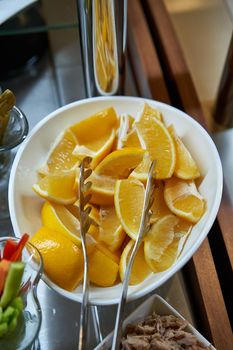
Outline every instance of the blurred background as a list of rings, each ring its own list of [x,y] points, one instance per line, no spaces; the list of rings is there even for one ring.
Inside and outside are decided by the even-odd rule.
[[[188,66],[200,101],[204,110],[209,126],[214,129],[212,115],[214,106],[227,54],[230,44],[233,28],[233,0],[164,0],[169,12]]]
[[[85,97],[78,30],[76,0],[32,0],[14,1],[0,0],[0,11],[2,18],[7,7],[11,3],[21,4],[22,8],[17,14],[6,21],[0,19],[0,38],[1,52],[5,52],[0,58],[0,84],[3,89],[7,87],[13,90],[17,97],[17,103],[24,111],[28,117],[30,128],[34,125],[44,116],[59,106],[81,98]],[[164,0],[173,24],[181,46],[200,100],[207,118],[210,129],[215,128],[212,116],[213,108],[217,95],[218,89],[231,39],[233,26],[233,2],[229,0]],[[31,108],[36,102],[37,108]],[[13,11],[17,9],[14,4]],[[32,2],[30,6],[25,5]]]

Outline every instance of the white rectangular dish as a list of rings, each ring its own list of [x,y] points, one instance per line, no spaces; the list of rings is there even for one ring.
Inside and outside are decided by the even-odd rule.
[[[171,315],[175,316],[184,320],[184,318],[170,305],[162,298],[158,295],[155,294],[150,297],[144,302],[132,313],[126,318],[123,324],[123,329],[130,323],[136,323],[141,320],[155,312],[159,315]],[[207,339],[202,336],[189,322],[185,330],[192,334],[196,336],[196,338],[206,346],[209,346],[211,350],[217,350],[210,343]],[[112,331],[94,350],[106,350],[111,349],[111,344],[113,333]]]

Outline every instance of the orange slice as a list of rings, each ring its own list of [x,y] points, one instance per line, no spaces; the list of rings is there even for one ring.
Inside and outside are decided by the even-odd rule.
[[[46,227],[41,227],[33,236],[30,241],[34,245],[35,245],[42,255],[45,274],[56,284],[62,288],[71,291],[81,282],[83,275],[83,257],[82,250],[78,247],[62,233],[51,229]]]
[[[106,140],[104,144],[96,151],[94,151],[84,145],[77,145],[73,151],[73,155],[80,161],[84,158],[88,156],[92,158],[91,167],[93,170],[101,160],[108,154],[109,154],[112,148],[113,144],[115,140],[116,133],[114,129],[113,129]]]
[[[150,220],[152,224],[153,223],[155,222],[159,219],[167,215],[172,214],[170,210],[165,202],[164,197],[164,186],[162,182],[163,181],[157,181],[154,193],[154,200],[151,208],[152,212],[152,215]]]
[[[115,182],[116,180],[112,178],[104,176],[99,176],[93,172],[90,178],[92,185],[90,192],[92,196],[90,201],[94,204],[99,205],[104,205],[102,206],[109,205],[113,205],[114,201],[114,190]]]
[[[144,246],[143,248],[144,243],[142,243],[139,248],[137,252],[132,266],[130,278],[129,283],[131,285],[139,284],[140,283],[151,273],[151,269],[150,269],[145,260],[144,253]],[[123,250],[120,261],[119,269],[120,277],[123,282],[124,279],[125,273],[131,253],[132,252],[135,241],[134,240],[130,240]]]
[[[172,136],[175,144],[176,154],[176,162],[174,171],[174,175],[178,177],[179,178],[188,180],[197,178],[201,175],[196,164],[191,154],[182,141],[176,133],[174,127],[171,125],[168,129]]]
[[[127,178],[131,171],[143,160],[144,150],[139,149],[135,148],[126,148],[119,150],[115,151],[110,154],[96,167],[95,172],[96,175],[110,177],[114,179],[120,179]]]
[[[118,126],[118,119],[115,110],[111,107],[110,107],[83,120],[77,123],[70,127],[70,128],[77,138],[78,144],[77,148],[74,150],[74,154],[78,154],[82,157],[86,155],[94,157],[93,158],[91,165],[93,169],[110,151],[115,138],[115,133]]]
[[[81,245],[80,234],[80,224],[78,219],[72,215],[68,209],[64,206],[46,201],[43,205],[41,212],[41,217],[43,226],[47,227],[53,230],[60,232],[74,243],[80,246]]]
[[[89,277],[91,282],[99,286],[103,287],[107,287],[112,286],[115,282],[118,276],[119,266],[114,260],[110,258],[110,256],[106,254],[101,250],[100,251],[97,246],[97,249],[94,249],[94,252],[90,255],[89,260]]]
[[[77,184],[76,177],[77,173],[74,169],[73,171],[62,172],[58,173],[50,173],[44,177],[39,180],[38,183],[34,184],[32,188],[37,194],[47,200],[60,204],[65,204],[63,205],[74,203],[77,198]]]
[[[131,179],[127,179],[123,180],[119,180],[116,182],[114,199],[116,212],[122,226],[125,231],[131,238],[135,240],[137,236],[140,224],[143,205],[144,198],[145,194],[145,190],[143,185],[140,181]]]
[[[72,154],[73,151],[78,142],[75,136],[69,128],[63,132],[58,138],[55,143],[55,144],[51,149],[49,153],[48,158],[45,165],[39,170],[40,175],[45,175],[51,172],[57,172],[65,170],[69,170],[73,169],[77,167],[79,163],[77,157]]]
[[[136,128],[135,127],[135,120],[131,117],[130,123],[131,125],[131,129],[126,136],[124,142],[123,141],[124,147],[133,147],[142,148],[142,144]],[[140,121],[147,120],[147,118],[154,117],[161,121],[162,121],[162,113],[158,110],[152,107],[147,103],[142,104],[142,110],[139,114],[139,119]]]
[[[129,126],[128,131],[124,138],[122,139],[122,143],[123,147],[131,147],[142,148],[142,146],[140,140],[138,136],[137,131],[135,128],[135,120],[132,116],[128,115],[129,119]]]
[[[116,149],[120,149],[123,148],[123,141],[125,138],[129,130],[130,126],[130,120],[132,117],[127,114],[123,113],[125,114],[120,115],[120,124],[119,128],[117,132],[117,140]]]
[[[145,183],[146,183],[148,176],[149,171],[151,162],[148,151],[144,155],[142,162],[133,170],[129,177],[130,178],[139,180]]]
[[[95,204],[104,205],[113,204],[114,191],[115,183],[117,179],[122,179],[127,178],[132,170],[141,162],[143,158],[144,150],[135,148],[126,148],[124,149],[117,150],[111,153],[98,165],[93,173],[90,178],[93,183],[91,190],[92,196],[91,202]]]
[[[116,263],[119,264],[120,259],[120,255],[119,251],[117,251],[113,252],[109,250],[109,249],[104,243],[96,241],[95,244],[96,249],[98,249],[100,251]]]
[[[148,265],[153,272],[160,272],[172,265],[176,258],[177,254],[179,239],[175,235],[175,226],[178,224],[179,220],[176,216],[172,215],[167,215],[156,222],[152,226],[144,241],[144,247],[145,259]]]
[[[115,251],[120,248],[125,238],[125,233],[116,214],[114,206],[110,206],[106,207],[101,207],[100,210],[100,226],[98,239],[102,242],[106,244],[110,251]]]
[[[155,117],[149,116],[140,120],[136,124],[136,128],[140,136],[143,141],[144,145],[148,152],[151,160],[156,160],[155,175],[156,179],[165,179],[171,177],[174,171],[176,160],[176,156],[174,142],[169,132],[163,123]]]
[[[151,106],[147,103],[145,102],[142,106],[142,110],[143,111],[139,112],[139,118],[137,118],[141,121],[146,121],[150,119],[151,118],[155,118],[160,121],[162,122],[163,121],[162,114],[159,110]]]
[[[134,127],[126,136],[124,140],[123,141],[123,146],[126,147],[131,147],[142,148],[142,146],[140,140],[138,136],[137,130]]]
[[[164,197],[167,205],[172,212],[180,217],[193,223],[197,223],[204,213],[205,209],[205,201],[197,189],[194,181],[190,180],[191,181],[185,181],[174,177],[165,181]]]

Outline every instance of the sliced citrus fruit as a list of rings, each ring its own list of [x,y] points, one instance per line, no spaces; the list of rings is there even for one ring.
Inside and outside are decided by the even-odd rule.
[[[126,149],[117,150],[108,155],[96,168],[94,173],[100,176],[105,176],[110,177],[114,179],[120,179],[127,178],[131,171],[143,160],[144,150],[135,148],[124,148]]]
[[[138,136],[137,130],[134,127],[125,137],[125,139],[123,141],[123,146],[126,147],[131,147],[142,148],[142,146],[140,140]]]
[[[141,283],[151,272],[151,270],[145,260],[144,253],[144,246],[143,248],[144,243],[142,243],[139,248],[137,252],[132,266],[130,278],[129,283],[131,285],[133,285]],[[130,240],[123,250],[120,261],[119,269],[120,277],[123,282],[125,274],[125,273],[129,260],[130,256],[132,252],[135,241],[134,240]]]
[[[91,282],[99,286],[105,287],[112,286],[115,282],[118,276],[119,266],[114,260],[110,258],[111,257],[99,249],[97,248],[96,248],[89,258],[89,277]]]
[[[130,116],[127,114],[125,113],[120,115],[120,124],[119,128],[117,132],[117,141],[115,149],[119,149],[123,148],[123,141],[125,138],[129,130],[130,126]]]
[[[76,156],[75,157],[72,153],[78,142],[73,132],[69,128],[63,132],[58,138],[55,142],[54,146],[50,150],[46,163],[43,167],[39,169],[39,173],[43,175],[44,174],[48,174],[48,172],[56,172],[73,169],[78,166],[79,162]]]
[[[137,179],[145,183],[147,180],[150,167],[151,162],[148,151],[144,155],[142,162],[133,170],[129,177],[129,178],[136,179]]]
[[[176,237],[174,237],[174,239],[170,245],[164,250],[163,255],[162,255],[160,260],[156,262],[153,262],[154,270],[154,272],[162,272],[166,270],[173,265],[176,260],[178,256],[180,239]]]
[[[196,164],[191,154],[182,141],[176,133],[174,128],[171,124],[171,126],[167,127],[172,136],[175,144],[176,154],[176,163],[174,171],[174,175],[178,177],[179,178],[188,180],[191,179],[195,179],[199,177],[200,173]]]
[[[140,134],[138,134],[137,129],[138,128],[135,128],[136,123],[133,117],[130,121],[131,125],[131,129],[126,136],[124,142],[123,140],[124,147],[133,147],[142,148],[142,140],[140,140]],[[154,117],[159,120],[162,121],[162,113],[158,110],[152,107],[147,103],[144,103],[137,119],[141,122],[145,121],[149,118]]]
[[[144,145],[148,152],[151,160],[156,160],[155,173],[155,177],[158,179],[165,179],[171,177],[174,171],[176,159],[176,156],[174,142],[169,132],[163,123],[155,117],[149,116],[140,120],[136,123],[136,127],[141,139],[143,140]]]
[[[159,120],[162,121],[163,121],[162,113],[157,109],[153,107],[147,103],[146,102],[142,105],[141,110],[139,113],[139,118],[136,118],[140,120],[146,119],[145,120],[149,118],[154,117]]]
[[[135,120],[133,117],[127,114],[127,118],[125,122],[127,126],[126,125],[119,137],[121,142],[121,147],[118,148],[127,147],[131,147],[142,148],[141,143],[137,134],[137,132],[134,126]]]
[[[54,230],[62,233],[69,239],[74,243],[81,246],[80,233],[80,224],[78,219],[72,215],[68,209],[64,206],[59,204],[53,203],[46,201],[42,207],[41,214],[41,218],[43,226],[47,227]]]
[[[30,241],[34,245],[38,248],[43,258],[44,270],[46,274],[51,280],[53,282],[62,288],[71,291],[81,282],[83,275],[83,256],[82,251],[79,247],[66,237],[65,237],[63,233],[56,231],[46,227],[41,227],[33,236]]]
[[[141,162],[143,158],[144,150],[135,148],[125,148],[123,149],[117,150],[111,153],[103,159],[101,163],[97,166],[90,178],[93,184],[91,190],[92,195],[91,202],[95,204],[104,205],[113,204],[114,190],[116,179],[120,179],[127,178],[132,170]]]
[[[92,184],[90,192],[92,196],[91,197],[90,201],[94,204],[99,205],[113,205],[114,201],[114,193],[115,179],[105,176],[101,176],[97,175],[94,171],[90,177]]]
[[[177,238],[181,238],[187,235],[191,232],[193,225],[192,223],[182,219],[179,216],[179,221],[177,225],[175,227],[175,235]]]
[[[165,200],[164,199],[164,186],[162,181],[157,181],[156,183],[156,187],[154,193],[154,200],[151,207],[152,213],[152,215],[150,221],[152,224],[159,220],[159,219],[168,215],[172,214],[172,213],[166,204]],[[180,217],[177,225],[175,226],[177,237],[181,237],[187,234],[191,231],[192,227],[192,223],[189,222],[181,219]]]
[[[67,171],[56,173],[50,173],[39,180],[38,183],[34,184],[32,188],[37,194],[46,199],[50,201],[55,202],[59,204],[65,204],[63,205],[74,203],[77,198],[77,183],[76,179],[77,175],[76,169],[71,171]]]
[[[125,233],[116,214],[114,206],[108,206],[106,207],[101,207],[100,210],[100,226],[98,239],[106,244],[110,251],[115,251],[120,248],[125,238]]]
[[[152,204],[151,211],[152,209],[152,215],[150,221],[152,223],[156,222],[160,218],[170,214],[172,214],[170,210],[166,204],[164,198],[164,186],[162,182],[163,181],[157,181],[154,193],[154,200]]]
[[[77,145],[73,151],[73,155],[80,161],[87,156],[91,157],[92,159],[91,164],[91,168],[94,169],[101,160],[111,151],[116,135],[116,133],[114,129],[112,129],[111,133],[110,133],[108,139],[107,137],[104,144],[96,151],[94,151],[84,145]]]
[[[110,251],[108,247],[102,242],[96,241],[95,246],[95,247],[108,257],[116,263],[119,264],[120,258],[120,254],[119,250],[117,251],[113,251],[115,252]]]
[[[205,209],[205,200],[198,191],[196,187],[195,182],[191,180],[189,181],[185,181],[174,177],[165,181],[164,195],[165,201],[167,205],[172,212],[180,217],[193,223],[198,222],[201,217],[204,213]]]
[[[91,155],[92,153],[93,159],[91,165],[93,169],[110,151],[115,138],[115,132],[118,127],[119,122],[114,108],[110,107],[87,118],[71,126],[70,128],[75,135],[78,141],[78,146],[76,150],[74,150],[74,154],[79,153],[83,153],[85,154],[84,150],[88,153],[85,155]],[[83,146],[82,147],[81,151],[79,146]]]
[[[162,266],[166,265],[168,268],[173,263],[176,257],[178,246],[176,250],[171,249],[172,253],[170,259],[170,254],[166,254],[167,249],[171,246],[176,238],[175,233],[175,228],[179,221],[177,217],[173,215],[167,215],[156,222],[152,226],[144,241],[144,247],[145,259],[148,265],[153,272],[158,272],[163,271]],[[173,246],[176,248],[176,245]]]
[[[145,193],[145,190],[143,185],[140,181],[132,179],[126,179],[124,180],[119,180],[116,182],[114,199],[116,212],[122,226],[125,231],[131,238],[135,240],[137,236],[140,224],[142,212]]]

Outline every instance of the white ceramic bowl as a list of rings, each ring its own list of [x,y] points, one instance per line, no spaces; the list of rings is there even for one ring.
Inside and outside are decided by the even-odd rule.
[[[128,113],[136,117],[139,108],[144,100],[161,111],[167,124],[173,124],[178,134],[190,150],[199,167],[203,179],[198,189],[207,201],[207,209],[204,215],[193,229],[180,256],[171,268],[161,273],[149,275],[141,284],[129,287],[128,294],[130,300],[143,296],[161,285],[180,269],[193,255],[207,235],[216,217],[221,200],[223,179],[220,159],[216,148],[210,136],[196,121],[181,111],[168,105],[151,100],[147,100],[135,97],[99,97],[78,101],[65,106],[53,112],[36,125],[20,148],[14,160],[9,183],[9,201],[10,215],[16,237],[24,232],[33,233],[41,226],[40,217],[40,211],[43,200],[33,192],[32,186],[37,180],[37,170],[44,162],[51,146],[58,134],[72,124],[110,106],[114,107],[118,113]],[[121,284],[106,288],[91,286],[90,293],[90,303],[98,305],[106,305],[118,303],[121,290]],[[72,292],[66,291],[55,285],[44,276],[46,283],[59,293],[66,297],[80,302],[82,298],[82,285]]]
[[[123,331],[128,324],[135,324],[149,316],[154,312],[161,316],[166,315],[172,315],[176,317],[180,318],[184,320],[184,317],[178,313],[175,309],[162,298],[158,295],[153,295],[145,301],[138,307],[127,317],[123,323]],[[196,336],[196,338],[206,346],[210,346],[210,350],[216,350],[209,342],[206,338],[204,338],[189,322],[185,330],[188,332]],[[94,350],[106,350],[111,349],[113,333],[112,331]]]

